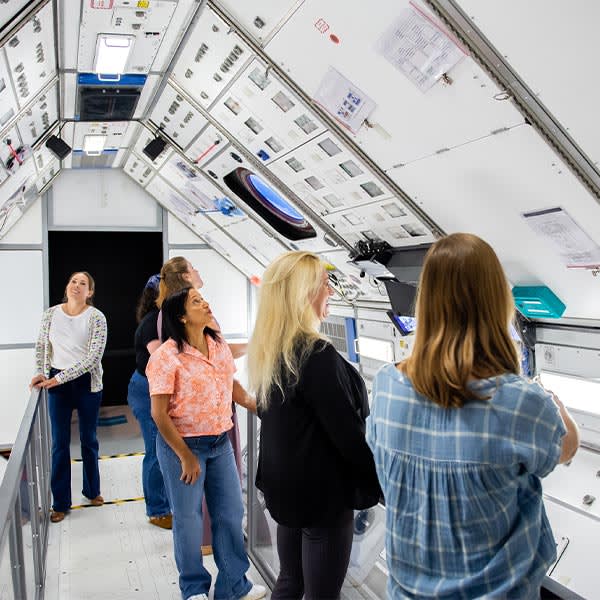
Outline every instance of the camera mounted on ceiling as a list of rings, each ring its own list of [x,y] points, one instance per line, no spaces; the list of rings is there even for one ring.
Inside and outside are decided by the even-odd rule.
[[[359,240],[351,253],[351,261],[361,269],[359,277],[363,277],[367,274],[376,278],[384,277],[393,277],[393,274],[388,271],[385,266],[391,257],[393,249],[386,241],[366,239],[368,240]]]

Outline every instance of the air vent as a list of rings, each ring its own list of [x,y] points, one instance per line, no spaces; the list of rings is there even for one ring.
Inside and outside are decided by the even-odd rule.
[[[92,87],[87,88],[79,87],[79,119],[82,121],[123,121],[130,120],[133,116],[138,101],[140,96],[140,91],[135,89],[104,88]]]

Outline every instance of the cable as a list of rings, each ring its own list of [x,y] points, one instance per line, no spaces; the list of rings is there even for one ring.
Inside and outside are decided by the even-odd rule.
[[[7,222],[8,218],[12,211],[12,210],[18,206],[16,203],[13,203],[6,211],[3,222],[0,226],[0,234],[1,234]]]

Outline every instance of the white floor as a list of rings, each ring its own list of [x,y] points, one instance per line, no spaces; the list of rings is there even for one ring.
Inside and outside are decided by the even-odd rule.
[[[47,561],[46,600],[129,600],[137,598],[148,600],[177,600],[181,598],[177,582],[178,576],[173,554],[172,533],[148,524],[143,500],[125,502],[121,500],[141,497],[141,456],[110,458],[99,461],[103,496],[108,503],[101,507],[76,508],[59,524],[51,525]],[[85,504],[86,500],[81,495],[81,462],[72,464],[73,506]],[[217,571],[212,557],[205,557],[205,566],[215,576]],[[247,574],[254,583],[263,583],[253,566]]]

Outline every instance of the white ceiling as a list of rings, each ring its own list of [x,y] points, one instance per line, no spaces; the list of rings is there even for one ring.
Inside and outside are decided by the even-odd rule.
[[[347,249],[366,236],[375,236],[397,247],[432,241],[440,232],[473,231],[492,242],[514,284],[549,286],[567,305],[565,317],[600,320],[600,286],[589,270],[567,269],[553,246],[532,232],[521,215],[527,211],[560,206],[600,245],[600,209],[597,201],[547,142],[536,132],[479,63],[467,54],[425,93],[379,53],[379,39],[406,10],[423,15],[435,32],[446,31],[424,3],[386,0],[374,4],[316,0],[237,2],[232,1],[156,0],[146,3],[118,0],[39,0],[13,3],[0,7],[0,140],[12,140],[0,148],[0,238],[63,168],[120,168],[179,219],[247,275],[259,273],[279,252],[296,247],[319,251],[336,265],[345,282],[365,299],[381,299],[379,292],[347,266]],[[593,162],[599,161],[600,122],[595,115],[600,89],[594,78],[595,59],[600,53],[600,39],[594,32],[600,9],[593,2],[504,2],[460,0],[459,5]],[[125,32],[136,36],[128,72],[147,77],[131,122],[78,122],[78,73],[91,72],[98,33]],[[317,239],[292,242],[281,237],[228,190],[223,178],[240,165],[257,173],[296,205],[317,231]],[[355,133],[342,126],[314,99],[324,78],[332,67],[373,101],[375,108]],[[197,211],[225,195],[239,205],[245,215],[202,214]],[[93,132],[108,135],[104,154],[93,159],[82,152],[83,138]],[[46,138],[58,133],[74,150],[62,163],[43,146]],[[159,127],[170,142],[153,162],[142,151]],[[5,167],[13,156],[12,171]],[[18,162],[13,155],[21,147]]]

